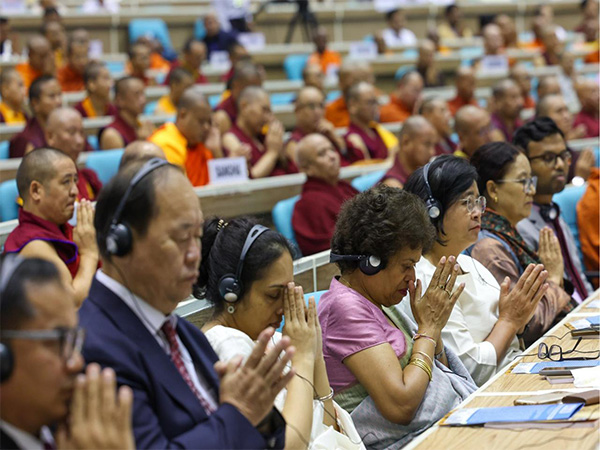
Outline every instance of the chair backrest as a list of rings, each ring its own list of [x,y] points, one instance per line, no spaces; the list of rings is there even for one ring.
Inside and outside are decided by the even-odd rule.
[[[9,158],[9,151],[10,141],[7,140],[5,141],[0,142],[0,160]]]
[[[87,137],[87,141],[88,143],[92,148],[95,151],[99,150],[99,144],[97,135],[93,134],[94,135],[88,135]]]
[[[354,188],[361,192],[367,190],[372,187],[379,182],[386,172],[385,170],[378,171],[366,174],[353,179],[351,183]]]
[[[194,28],[194,37],[199,40],[203,40],[206,35],[206,30],[204,24],[204,19],[200,18],[195,21]]]
[[[124,151],[123,149],[117,149],[115,150],[106,150],[90,153],[88,155],[86,162],[86,167],[95,171],[102,183],[105,184],[117,173],[121,158]]]
[[[317,291],[309,293],[305,293],[304,296],[305,301],[307,305],[310,298],[310,297],[314,297],[315,301],[315,304],[318,306],[319,301],[321,297],[328,290],[320,290],[322,291]],[[285,317],[284,317],[279,328],[275,331],[282,332],[283,327],[285,324]]]
[[[292,92],[284,92],[280,93],[274,93],[270,94],[271,106],[278,105],[289,105],[295,102],[296,97],[296,93]]]
[[[309,55],[305,54],[293,54],[287,56],[284,60],[283,64],[286,75],[289,80],[302,80],[302,72],[308,60]]]
[[[155,112],[157,107],[158,101],[150,101],[152,102],[147,102],[144,108],[144,114],[147,115],[153,115]]]
[[[272,211],[272,216],[273,222],[277,230],[287,239],[293,243],[298,250],[298,245],[295,239],[295,234],[292,225],[292,215],[296,202],[299,200],[300,196],[298,195],[291,198],[279,201],[274,207]]]
[[[17,187],[16,179],[12,179],[1,183],[0,186],[0,221],[5,221],[17,219],[18,215],[18,208],[17,199],[19,195]]]
[[[164,48],[171,49],[172,47],[170,36],[167,26],[163,19],[155,18],[149,18],[147,19],[134,19],[129,22],[129,40],[130,44],[136,41],[140,37],[146,35],[150,35],[158,40]]]
[[[561,216],[569,227],[575,239],[578,250],[581,252],[581,247],[579,238],[579,234],[577,222],[577,218],[576,205],[584,193],[588,185],[582,185],[584,186],[570,187],[566,188],[561,192],[554,195],[552,200],[560,206]]]

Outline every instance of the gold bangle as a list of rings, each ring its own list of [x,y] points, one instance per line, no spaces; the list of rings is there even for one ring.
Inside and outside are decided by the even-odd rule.
[[[420,368],[427,373],[428,376],[430,381],[432,380],[432,373],[431,368],[427,365],[426,361],[420,358],[414,358],[410,360],[409,364],[414,365]]]
[[[431,357],[427,354],[425,352],[419,351],[415,351],[417,352],[413,352],[413,356],[415,354],[419,354],[427,358],[430,363],[431,366],[433,366],[433,361]]]
[[[330,387],[330,393],[323,397],[315,397],[315,401],[316,400],[323,402],[327,401],[332,399],[334,395],[334,391],[333,388]]]

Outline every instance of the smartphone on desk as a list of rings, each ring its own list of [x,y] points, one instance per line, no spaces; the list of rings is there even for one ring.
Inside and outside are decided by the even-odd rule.
[[[564,367],[548,367],[539,371],[539,375],[542,376],[572,376],[572,370],[577,368],[579,367],[570,367],[568,368]]]
[[[560,391],[550,393],[541,395],[530,396],[519,398],[514,400],[514,405],[542,405],[547,404],[560,403],[564,397],[569,395],[569,392]]]

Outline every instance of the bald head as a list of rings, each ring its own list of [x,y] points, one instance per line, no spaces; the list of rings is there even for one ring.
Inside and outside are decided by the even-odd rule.
[[[314,33],[313,40],[315,44],[316,50],[318,53],[322,53],[326,50],[328,41],[328,34],[326,28],[322,26],[319,26]]]
[[[541,99],[548,95],[557,95],[561,94],[561,90],[560,83],[558,77],[554,76],[546,76],[539,79],[537,89],[538,99]]]
[[[461,150],[470,157],[479,147],[491,141],[490,130],[491,132],[491,119],[489,113],[484,109],[471,105],[467,105],[459,109],[455,116],[455,130],[459,138]]]
[[[240,93],[248,86],[255,86],[259,87],[262,86],[262,75],[258,66],[247,60],[242,60],[235,65],[233,75],[231,79],[231,93],[233,98],[237,99]]]
[[[490,23],[484,27],[482,33],[484,41],[484,47],[486,55],[497,55],[504,45],[504,39],[500,27],[494,23]]]
[[[368,62],[364,61],[346,59],[342,64],[338,72],[340,89],[346,94],[349,88],[353,85],[361,81],[369,83],[374,83],[374,78],[372,68]]]
[[[416,71],[410,71],[403,75],[397,83],[397,97],[401,99],[403,104],[410,110],[412,111],[424,88],[424,81],[421,75]]]
[[[597,118],[599,107],[599,85],[597,80],[586,78],[579,78],[576,84],[576,89],[577,95],[581,104],[582,110],[588,112]]]
[[[186,89],[182,94],[177,105],[178,111],[182,109],[192,109],[198,106],[205,105],[209,105],[208,101],[202,92],[202,91],[193,86]]]
[[[573,119],[572,115],[562,95],[551,95],[553,94],[543,97],[536,106],[536,117],[548,117],[554,121],[558,127],[565,135],[571,132],[572,129]]]
[[[84,131],[82,118],[79,112],[73,108],[63,107],[59,107],[51,112],[47,120],[47,125],[45,130],[46,140],[49,146],[53,147],[65,153],[76,163],[80,154],[85,148],[85,144],[86,140]]]
[[[302,75],[305,86],[311,86],[317,88],[322,91],[323,89],[324,76],[319,65],[312,63],[307,63],[303,69]]]
[[[166,159],[163,150],[155,144],[149,141],[136,140],[127,145],[122,156],[119,167],[119,170],[132,162],[145,162],[153,158]]]
[[[58,150],[51,148],[40,148],[27,153],[23,158],[17,172],[16,178],[19,195],[23,200],[25,205],[28,205],[31,183],[36,182],[42,185],[47,185],[50,180],[57,175],[56,164],[61,161],[70,160],[69,156]]]
[[[420,115],[415,115],[410,117],[404,122],[401,130],[399,136],[402,143],[403,139],[412,138],[418,135],[434,129],[429,121],[424,117]]]
[[[34,35],[29,39],[27,43],[29,63],[35,70],[44,74],[53,74],[55,67],[55,61],[49,41],[43,35]]]
[[[238,109],[242,109],[242,105],[251,103],[256,102],[263,101],[266,97],[267,101],[269,99],[268,95],[265,90],[261,87],[255,86],[248,86],[241,92],[238,98]]]
[[[339,177],[340,161],[339,155],[335,149],[331,141],[321,134],[308,134],[300,141],[296,147],[296,161],[300,170],[305,173],[310,177],[321,179],[333,185],[337,183]]]
[[[456,73],[456,83],[457,97],[458,97],[468,102],[472,100],[474,96],[475,91],[476,83],[475,75],[473,69],[470,67],[463,66],[458,69]]]
[[[438,137],[436,131],[429,121],[427,121],[423,116],[415,115],[410,117],[404,122],[399,135],[401,158],[409,171],[411,172],[424,165],[435,155],[435,147]]]

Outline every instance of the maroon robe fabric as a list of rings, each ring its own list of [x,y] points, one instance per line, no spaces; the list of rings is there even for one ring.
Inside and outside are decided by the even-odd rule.
[[[440,140],[435,146],[435,155],[438,156],[446,154],[453,154],[456,149],[458,148],[457,144],[452,141],[449,137],[445,137]]]
[[[396,156],[394,164],[384,175],[381,180],[381,182],[391,178],[396,180],[405,185],[409,175],[404,167],[400,162],[398,157]]]
[[[295,128],[290,134],[289,138],[285,145],[286,145],[290,142],[298,142],[308,134],[303,132],[300,128]],[[347,155],[344,149],[338,148],[337,144],[326,136],[328,140],[332,143],[334,147],[340,155],[340,164],[342,167],[350,165],[347,159],[346,160]]]
[[[303,187],[301,196],[295,206],[292,217],[292,224],[296,240],[303,255],[310,255],[330,248],[330,243],[335,227],[336,220],[343,203],[357,194],[357,190],[344,180],[339,180],[335,187],[320,179],[309,177]]]
[[[233,125],[236,122],[238,113],[237,107],[235,101],[231,95],[225,99],[216,106],[215,111],[224,111],[228,115]]]
[[[34,117],[28,120],[23,130],[10,140],[9,155],[10,158],[16,158],[23,157],[28,144],[31,143],[35,148],[48,146],[47,145],[43,129],[37,119]]]
[[[99,130],[98,135],[98,142],[102,141],[101,140],[101,136],[104,131],[109,128],[113,128],[120,134],[124,141],[124,147],[133,141],[137,140],[137,130],[130,125],[118,114],[110,124],[103,128]]]
[[[77,186],[79,191],[78,196],[78,200],[85,199],[92,201],[96,200],[100,190],[102,188],[102,184],[97,175],[92,169],[86,168],[78,169],[78,181]]]
[[[264,154],[266,150],[264,144],[265,137],[262,134],[259,139],[262,148],[259,148],[256,144],[255,140],[249,137],[234,123],[229,131],[238,138],[238,140],[242,143],[248,144],[251,148],[251,152],[250,167],[254,166]],[[288,160],[287,166],[283,167],[279,161],[277,163],[269,176],[274,176],[298,173],[298,169],[293,161]],[[229,154],[228,148],[225,148],[225,152]]]
[[[49,242],[53,246],[61,260],[66,264],[73,278],[76,276],[79,266],[79,259],[78,247],[73,241],[73,227],[67,223],[61,226],[55,224],[39,217],[31,213],[19,208],[18,225],[9,235],[5,243],[4,250],[5,253],[19,253],[25,245],[34,240],[41,240]]]
[[[385,159],[388,155],[388,150],[382,138],[377,132],[375,128],[370,128],[373,133],[373,136],[368,135],[363,129],[351,122],[348,128],[348,130],[344,138],[347,148],[347,158],[350,163],[365,159],[365,157],[362,151],[354,146],[348,138],[352,134],[357,134],[364,142],[372,159]]]
[[[589,114],[584,111],[580,111],[577,115],[574,120],[573,127],[576,127],[581,124],[585,126],[586,130],[585,138],[591,138],[599,136],[600,128],[599,117]]]

